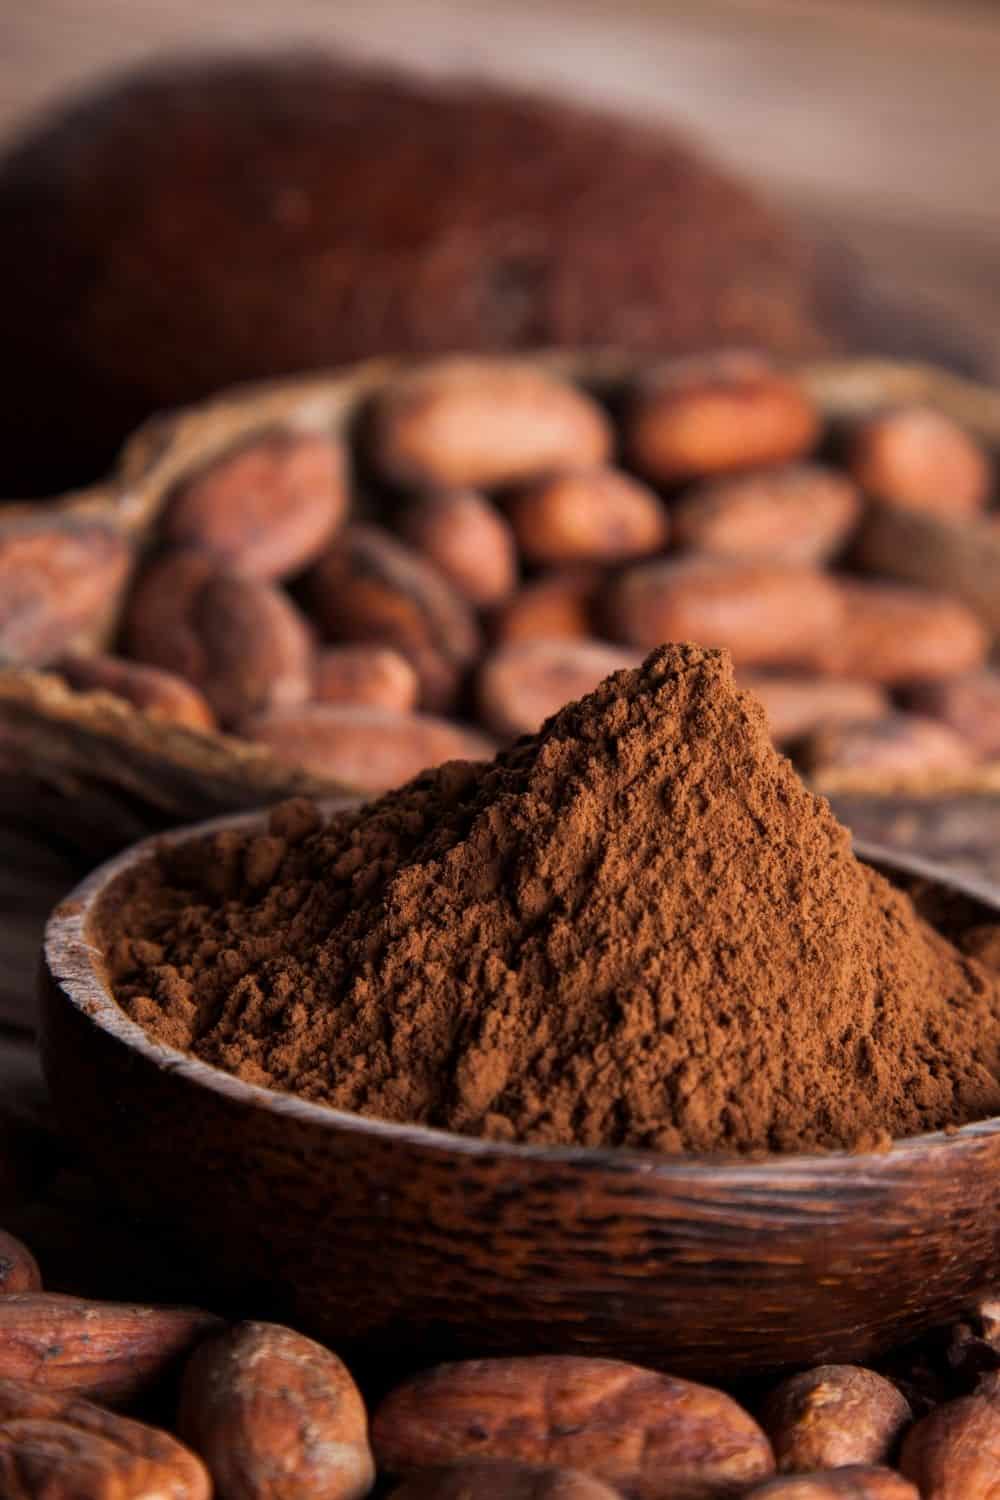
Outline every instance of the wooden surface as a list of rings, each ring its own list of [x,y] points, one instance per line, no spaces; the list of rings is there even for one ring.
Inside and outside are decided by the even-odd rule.
[[[35,5],[0,5],[0,136],[12,133],[34,112],[109,71],[168,52],[298,43],[340,46],[430,69],[484,74],[553,88],[686,122],[727,160],[753,175],[812,224],[836,231],[859,256],[887,300],[911,300],[973,335],[1000,372],[1000,116],[995,84],[1000,72],[1000,14],[989,0],[704,0],[508,0],[501,12],[488,0],[294,0],[248,6],[241,0],[144,0],[36,0]],[[45,1105],[36,1056],[26,1037],[34,1017],[33,976],[43,915],[82,873],[78,859],[6,833],[0,844],[0,1066],[1,1130],[40,1130]],[[968,868],[987,857],[1000,863],[1000,814],[994,802],[966,804],[943,821],[923,805],[886,811],[881,826],[864,825],[869,836],[920,837],[942,857]],[[48,1225],[51,1264],[70,1264],[79,1240],[66,1226],[108,1217],[87,1180],[66,1164],[60,1167],[61,1229]],[[119,1292],[131,1259],[122,1253],[114,1273]]]
[[[285,42],[342,47],[430,70],[488,75],[556,89],[686,123],[715,150],[823,229],[834,229],[868,266],[885,298],[923,305],[946,323],[961,322],[1000,366],[1000,110],[995,82],[1000,74],[1000,10],[987,0],[688,0],[507,0],[500,12],[490,0],[288,0],[247,6],[242,0],[143,0],[37,0],[37,4],[0,6],[0,136],[61,95],[108,72],[174,51],[262,48]]]

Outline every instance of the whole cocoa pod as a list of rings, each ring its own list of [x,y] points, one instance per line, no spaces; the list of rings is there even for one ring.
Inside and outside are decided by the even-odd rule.
[[[0,1379],[15,1379],[55,1392],[69,1392],[112,1404],[129,1401],[157,1382],[208,1331],[218,1326],[218,1318],[197,1309],[94,1301],[45,1292],[26,1292],[0,1297]]]
[[[395,1475],[468,1459],[500,1458],[574,1468],[602,1480],[637,1500],[701,1500],[735,1493],[774,1470],[770,1444],[756,1423],[729,1397],[718,1391],[614,1360],[568,1356],[543,1356],[472,1361],[440,1366],[410,1379],[386,1397],[373,1419],[373,1444],[379,1465]]]
[[[397,712],[408,712],[416,707],[419,694],[419,681],[412,665],[398,652],[391,648],[367,645],[347,645],[325,648],[316,655],[312,696],[319,703],[365,705]]]
[[[890,505],[961,519],[978,514],[984,508],[993,482],[988,455],[978,443],[945,414],[926,407],[907,407],[877,414],[858,426],[853,438],[848,464],[857,483],[869,494]]]
[[[916,1488],[896,1472],[884,1467],[854,1466],[839,1469],[772,1479],[744,1493],[742,1500],[921,1500]]]
[[[655,480],[671,482],[690,477],[776,464],[801,457],[811,449],[819,436],[819,415],[813,402],[798,383],[778,372],[763,356],[737,351],[675,361],[652,373],[636,392],[626,420],[626,444],[635,467]]]
[[[394,382],[377,400],[372,423],[372,452],[377,469],[392,482],[424,488],[488,488],[516,483],[563,467],[606,461],[612,447],[611,423],[598,405],[575,387],[527,363],[507,359],[455,358],[434,362]]]
[[[401,537],[423,556],[473,605],[480,608],[492,607],[510,595],[516,585],[518,572],[517,550],[511,528],[496,506],[484,496],[470,490],[452,490],[416,497],[401,507],[396,527]]]
[[[216,718],[202,694],[184,679],[161,668],[128,661],[113,656],[69,654],[58,659],[52,667],[75,691],[107,691],[125,700],[154,718],[196,729],[213,729]]]
[[[177,546],[192,546],[216,554],[228,571],[257,579],[276,580],[301,570],[317,556],[346,515],[348,504],[345,456],[342,447],[324,434],[280,432],[259,435],[180,484],[169,497],[162,521],[163,538]]]
[[[421,705],[433,709],[447,708],[454,699],[462,674],[479,652],[480,636],[471,607],[433,566],[377,526],[353,524],[344,529],[333,547],[319,560],[310,577],[309,590],[315,613],[328,640],[373,643],[394,647],[412,663],[421,681]]]
[[[996,1500],[1000,1493],[1000,1374],[991,1374],[983,1378],[974,1394],[940,1405],[911,1428],[904,1442],[900,1458],[900,1469],[917,1487],[923,1500]]]
[[[580,1471],[509,1461],[493,1460],[479,1462],[471,1461],[441,1468],[418,1471],[392,1490],[390,1500],[620,1500],[619,1491]]]
[[[890,1381],[870,1370],[852,1365],[825,1365],[791,1376],[773,1391],[762,1409],[760,1420],[771,1441],[779,1472],[803,1472],[854,1465],[882,1465],[889,1460],[905,1427],[913,1420],[908,1401]]]
[[[675,538],[682,546],[713,555],[796,564],[822,563],[843,547],[859,517],[862,505],[857,489],[847,477],[812,464],[795,464],[707,482],[684,495],[672,512]]]
[[[830,722],[854,723],[883,718],[891,712],[889,695],[876,684],[837,678],[746,671],[738,674],[738,685],[753,694],[764,708],[772,738],[779,743],[801,738]]]
[[[400,714],[365,706],[316,704],[297,709],[279,710],[244,721],[240,730],[245,736],[268,747],[281,760],[360,791],[384,791],[405,782],[423,770],[451,759],[474,760],[491,759],[496,746],[481,733],[452,721],[421,714]]]
[[[901,584],[845,579],[837,580],[843,606],[840,628],[828,637],[821,664],[824,670],[847,677],[860,677],[889,685],[931,681],[970,672],[982,666],[989,648],[989,635],[972,611],[952,597]]]
[[[211,1486],[207,1472],[199,1459],[171,1435],[101,1408],[81,1399],[56,1395],[10,1380],[0,1380],[0,1493],[9,1500],[155,1500],[209,1500]]]
[[[625,571],[609,588],[605,602],[605,618],[613,638],[647,649],[667,641],[694,641],[700,644],[728,647],[737,665],[793,665],[809,662],[823,650],[840,626],[843,605],[837,585],[820,571],[762,563],[745,563],[727,559],[689,558],[641,563]]]
[[[22,1242],[7,1232],[0,1230],[0,1297],[15,1293],[40,1291],[42,1284],[41,1274],[35,1258]]]
[[[540,480],[512,495],[506,510],[522,553],[530,563],[559,566],[590,562],[611,564],[654,553],[665,547],[669,531],[667,513],[658,497],[638,480],[611,467],[568,470]]]
[[[169,554],[152,565],[138,582],[126,614],[125,633],[128,650],[140,661],[172,671],[192,682],[203,694],[221,722],[227,727],[256,712],[301,703],[309,697],[312,680],[313,646],[309,628],[289,598],[268,583],[220,572],[218,561],[206,552],[183,551]]]
[[[498,644],[545,639],[584,639],[593,635],[592,620],[596,600],[605,576],[597,569],[578,568],[549,574],[525,584],[492,616],[491,635]]]
[[[492,733],[503,739],[535,732],[548,717],[567,703],[591,692],[611,673],[641,664],[643,654],[597,641],[542,640],[517,642],[499,648],[484,659],[478,678],[477,695],[480,717]]]
[[[188,1363],[183,1379],[179,1419],[180,1432],[206,1460],[219,1500],[358,1500],[373,1487],[374,1465],[368,1440],[366,1411],[358,1389],[345,1366],[333,1352],[287,1328],[268,1323],[250,1322],[237,1325],[202,1344]]]
[[[59,515],[4,522],[0,527],[0,660],[16,664],[43,665],[73,646],[87,646],[109,617],[128,573],[132,551],[127,541],[108,525],[94,520]]]

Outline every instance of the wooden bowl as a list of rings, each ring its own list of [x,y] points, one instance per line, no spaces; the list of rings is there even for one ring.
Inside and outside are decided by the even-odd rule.
[[[571,1350],[620,1356],[723,1382],[757,1371],[830,1360],[862,1360],[948,1316],[1000,1274],[1000,1118],[899,1142],[883,1154],[830,1153],[740,1161],[701,1157],[668,1158],[638,1151],[503,1144],[352,1115],[249,1084],[154,1041],[118,1008],[107,983],[99,943],[98,915],[117,882],[158,846],[148,839],[100,867],[57,908],[48,924],[42,980],[42,1053],[61,1123],[136,1213],[164,1225],[200,1257],[211,1283],[250,1289],[272,1313],[339,1347],[402,1361],[458,1354]],[[1000,920],[1000,901],[972,882],[935,882],[934,868],[863,845],[858,852],[899,882],[926,881],[962,923]],[[167,835],[171,844],[221,826],[261,826],[259,814],[221,819]]]

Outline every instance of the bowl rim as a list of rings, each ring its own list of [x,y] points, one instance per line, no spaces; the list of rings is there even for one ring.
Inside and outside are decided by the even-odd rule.
[[[53,909],[46,923],[42,947],[44,975],[79,1016],[162,1072],[170,1073],[231,1103],[290,1117],[312,1127],[399,1143],[429,1151],[475,1158],[500,1158],[534,1164],[649,1177],[679,1183],[710,1174],[720,1182],[747,1186],[777,1176],[792,1182],[801,1176],[814,1184],[817,1174],[848,1173],[860,1179],[933,1152],[959,1148],[1000,1136],[1000,1114],[957,1127],[894,1140],[886,1150],[759,1154],[747,1158],[711,1153],[689,1153],[673,1156],[637,1148],[539,1144],[499,1141],[449,1131],[440,1127],[391,1121],[334,1108],[288,1092],[252,1083],[153,1038],[119,1006],[100,969],[102,953],[90,939],[89,925],[104,894],[117,878],[159,850],[219,831],[252,827],[267,820],[268,808],[257,808],[184,825],[143,838],[97,866]],[[987,882],[955,874],[934,863],[875,843],[856,839],[853,849],[861,859],[936,883],[986,906],[1000,918],[1000,893]],[[364,805],[364,797],[335,797],[317,802],[324,814]]]

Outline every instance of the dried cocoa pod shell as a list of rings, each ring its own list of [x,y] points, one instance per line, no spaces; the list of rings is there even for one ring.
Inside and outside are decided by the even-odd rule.
[[[501,740],[535,732],[547,718],[565,704],[592,691],[611,673],[641,664],[643,654],[597,641],[543,640],[518,642],[497,648],[484,659],[478,675],[477,697],[481,719]]]
[[[799,739],[829,722],[859,722],[882,718],[890,713],[891,705],[887,692],[876,683],[836,678],[744,671],[737,675],[738,685],[751,693],[763,705],[772,737],[780,744]]]
[[[163,669],[107,655],[68,654],[57,659],[51,668],[75,691],[106,691],[129,702],[152,717],[196,729],[212,730],[216,725],[215,716],[203,695],[181,676]]]
[[[16,1381],[0,1378],[0,1493],[14,1500],[111,1500],[210,1500],[211,1482],[200,1460],[172,1435],[80,1399],[46,1392]]]
[[[771,1440],[779,1473],[795,1473],[857,1465],[881,1466],[889,1462],[904,1430],[913,1421],[909,1403],[893,1383],[875,1372],[859,1366],[825,1365],[795,1375],[782,1382],[769,1396],[760,1413],[761,1424]]]
[[[671,512],[675,539],[683,547],[713,555],[801,564],[819,564],[842,550],[862,514],[859,491],[847,476],[812,464],[790,464],[777,469],[768,469],[705,483],[683,495]]]
[[[419,680],[413,667],[401,654],[391,648],[367,645],[327,647],[316,654],[311,697],[318,703],[367,705],[397,712],[409,712],[416,708],[419,695]]]
[[[990,460],[983,446],[958,423],[930,406],[911,406],[878,413],[859,424],[852,436],[848,461],[850,471],[863,491],[889,506],[928,512],[945,518],[968,519],[983,511],[993,485]]]
[[[496,747],[484,734],[451,721],[424,714],[404,714],[358,705],[311,704],[297,709],[279,710],[245,721],[241,729],[246,737],[267,747],[273,756],[291,767],[304,766],[316,775],[351,786],[365,792],[381,792],[403,783],[423,770],[447,760],[480,760],[492,758]]]
[[[914,1485],[893,1470],[884,1467],[852,1466],[817,1473],[778,1477],[746,1491],[742,1500],[922,1500]]]
[[[27,1247],[13,1235],[0,1229],[0,1297],[16,1293],[41,1291],[42,1283],[41,1273],[35,1258]]]
[[[490,631],[492,639],[499,644],[538,640],[565,639],[585,639],[592,636],[596,601],[603,585],[604,575],[599,569],[577,568],[547,574],[522,586],[492,617]]]
[[[693,556],[638,564],[624,571],[608,588],[603,613],[612,638],[647,649],[662,642],[690,640],[728,648],[736,665],[795,665],[815,661],[840,629],[843,606],[838,587],[827,575],[809,568]]]
[[[400,536],[432,564],[474,607],[483,608],[493,607],[510,595],[517,584],[518,562],[515,538],[506,519],[491,501],[474,490],[447,490],[412,498],[399,511],[395,525]]]
[[[636,468],[656,481],[666,482],[791,461],[809,453],[819,436],[821,415],[796,378],[780,373],[764,355],[734,351],[675,361],[651,373],[638,383],[625,424],[625,445]]]
[[[453,702],[462,674],[479,652],[480,634],[471,608],[432,565],[378,526],[356,524],[346,527],[332,548],[318,561],[308,580],[308,591],[316,619],[330,641],[382,643],[398,650],[412,663],[420,678],[422,707],[444,710]]]
[[[64,513],[20,515],[0,520],[0,661],[40,666],[67,649],[99,639],[107,626],[131,567],[131,543],[110,520]]]
[[[470,1459],[499,1458],[579,1469],[637,1500],[695,1500],[737,1492],[774,1471],[770,1443],[753,1419],[730,1398],[719,1391],[613,1360],[568,1356],[538,1356],[472,1361],[440,1366],[412,1378],[387,1396],[373,1417],[373,1444],[379,1466],[397,1475]]]
[[[365,1406],[350,1373],[334,1353],[302,1335],[275,1324],[248,1321],[205,1341],[188,1362],[183,1378],[179,1414],[180,1433],[204,1459],[210,1471],[218,1500],[336,1500],[360,1500],[373,1487],[374,1471]]]
[[[0,1297],[0,1379],[20,1380],[50,1392],[67,1392],[114,1405],[129,1402],[160,1381],[206,1333],[217,1327],[220,1320],[199,1309],[94,1301],[46,1292],[26,1292]]]
[[[473,1461],[416,1472],[391,1491],[390,1500],[483,1500],[620,1500],[620,1492],[589,1475],[576,1470],[508,1461],[494,1460],[478,1462]]]
[[[298,795],[331,797],[352,789],[279,763],[263,746],[154,721],[115,695],[68,692],[62,683],[29,670],[0,668],[0,815],[34,839],[71,841],[91,860],[161,828]],[[315,431],[341,438],[363,428],[363,416],[402,367],[390,360],[370,362],[345,372],[229,392],[185,411],[152,420],[134,436],[106,484],[30,516],[67,515],[109,523],[140,551],[157,545],[163,508],[176,488],[266,431]],[[862,522],[851,564],[941,587],[972,605],[993,632],[1000,635],[1000,532],[988,518],[960,523],[872,503]],[[993,447],[1000,447],[1000,393],[937,370],[870,359],[802,367],[794,375],[825,420],[844,430],[887,406],[934,405]],[[862,828],[871,799],[880,798],[880,836],[895,838],[888,808],[896,788],[907,788],[906,827],[914,827],[939,859],[962,860],[992,861],[993,845],[981,836],[1000,780],[1000,764],[986,764],[932,778],[871,775],[842,805]],[[557,574],[531,581],[495,611],[494,640],[556,636],[584,638],[595,632],[589,596],[602,575],[595,569],[588,584]],[[565,353],[533,357],[530,364],[547,376],[597,392],[608,410],[621,410],[645,372],[641,358],[613,352]],[[119,600],[108,600],[109,619],[82,646],[114,651],[109,633]],[[947,792],[956,814],[931,818],[924,805],[931,790]]]
[[[918,1488],[922,1500],[995,1500],[1000,1472],[1000,1376],[985,1376],[974,1394],[940,1405],[911,1428],[904,1441],[899,1462],[900,1471]]]
[[[838,579],[843,608],[840,628],[828,636],[821,657],[822,669],[839,675],[864,678],[889,685],[931,681],[971,672],[982,666],[990,646],[988,633],[972,611],[951,596],[886,582]]]
[[[611,564],[655,553],[665,548],[670,529],[666,508],[650,488],[623,472],[606,466],[570,469],[542,479],[516,492],[508,501],[507,513],[523,556],[532,564],[559,567],[590,563]]]
[[[371,452],[378,471],[395,483],[419,488],[507,486],[565,467],[606,461],[612,446],[611,424],[599,405],[572,384],[558,379],[533,362],[506,359],[454,358],[430,363],[391,382],[378,398],[372,415]]]
[[[286,431],[266,432],[214,460],[209,466],[178,485],[169,495],[162,519],[161,535],[170,545],[208,550],[230,570],[251,578],[274,581],[304,569],[321,551],[348,512],[347,460],[342,444],[326,434]]]
[[[304,702],[311,693],[314,646],[310,628],[290,599],[268,583],[219,571],[217,560],[209,553],[191,550],[166,554],[139,578],[126,611],[124,635],[128,650],[138,661],[175,672],[198,687],[223,725],[230,726],[253,713]]]

